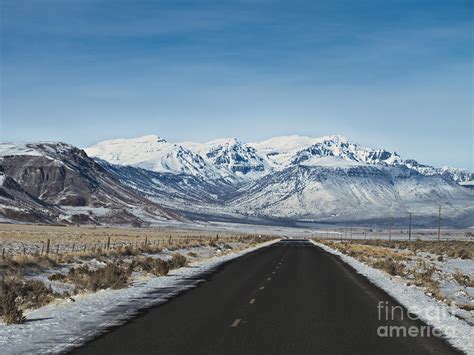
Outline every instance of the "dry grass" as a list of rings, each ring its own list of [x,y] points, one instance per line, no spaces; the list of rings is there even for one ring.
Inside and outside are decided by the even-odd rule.
[[[3,258],[0,257],[0,271],[6,274],[19,272],[18,271],[26,268],[31,269],[43,270],[57,266],[58,264],[55,260],[46,256],[32,255],[21,255],[9,255]]]
[[[47,240],[50,239],[50,253],[54,253],[58,244],[61,252],[66,246],[69,252],[74,244],[77,251],[86,244],[89,249],[96,247],[105,248],[110,237],[110,247],[124,245],[143,246],[146,242],[148,246],[166,247],[189,246],[219,242],[223,243],[227,241],[244,241],[255,238],[255,235],[219,232],[219,235],[204,231],[169,229],[158,228],[154,229],[91,227],[16,225],[0,223],[0,241],[4,244],[22,242],[28,245],[36,245],[38,252],[45,249]]]
[[[471,312],[474,311],[474,303],[472,302],[470,302],[470,303],[458,305],[458,306],[464,310]]]
[[[181,254],[177,253],[175,253],[169,262],[171,270],[172,269],[174,269],[186,266],[187,264],[187,258]]]
[[[452,275],[454,279],[459,285],[467,287],[474,287],[474,278],[469,275],[463,273],[459,271],[454,272]]]
[[[120,289],[129,285],[133,271],[156,276],[165,276],[172,269],[179,268],[187,265],[188,261],[186,256],[175,252],[168,261],[149,256],[166,252],[169,256],[169,251],[197,247],[213,247],[222,249],[224,253],[233,249],[231,244],[237,242],[244,248],[273,239],[267,236],[259,237],[247,234],[234,234],[210,235],[204,232],[167,230],[102,228],[0,225],[0,275],[6,275],[5,283],[0,293],[0,315],[6,323],[20,323],[24,321],[23,310],[40,307],[58,298],[71,296],[66,292],[62,295],[56,294],[42,282],[24,279],[23,274],[34,275],[43,274],[59,268],[70,267],[68,273],[54,273],[48,278],[52,281],[75,285],[74,293],[83,292],[94,292],[101,289]],[[93,268],[87,265],[94,259],[106,263],[105,267]],[[198,257],[197,253],[190,251],[187,255],[191,257]],[[71,268],[78,264],[83,266]]]
[[[408,285],[413,284],[422,287],[437,299],[443,299],[439,289],[439,283],[435,280],[434,276],[437,271],[434,265],[421,260],[417,260],[416,267],[407,269],[406,265],[408,261],[412,260],[423,247],[432,251],[439,246],[433,246],[432,242],[412,242],[409,246],[405,247],[407,242],[393,242],[368,240],[347,242],[337,242],[321,240],[321,242],[372,267],[382,270],[392,276],[400,276],[408,280]],[[454,250],[465,250],[464,242],[451,242],[440,242],[446,243]],[[466,282],[465,274],[460,280]]]
[[[41,281],[35,280],[29,280],[17,277],[10,277],[12,278],[2,279],[2,282],[0,292],[0,314],[6,324],[19,324],[25,321],[23,314],[23,309],[31,309],[38,308],[47,304],[59,296],[52,291],[51,288],[46,287]]]
[[[169,263],[165,261],[160,259],[156,259],[149,257],[145,258],[138,258],[132,262],[132,267],[134,271],[138,271],[144,273],[149,273],[155,276],[162,276],[167,275],[170,269]]]
[[[358,240],[348,243],[355,243],[359,245],[363,245],[393,249],[403,249],[408,250],[414,253],[422,252],[426,252],[438,255],[446,255],[451,258],[472,259],[474,255],[474,243],[469,241],[449,240],[451,241],[428,241],[424,240],[402,241],[374,240]]]
[[[50,276],[49,279],[52,281],[57,281],[71,283],[76,286],[76,292],[82,291],[91,292],[95,292],[101,289],[106,289],[110,288],[115,289],[120,289],[125,287],[128,285],[132,269],[128,266],[117,263],[108,263],[105,267],[96,269],[91,268],[85,265],[77,268],[71,268],[67,275],[57,273]]]
[[[413,253],[401,253],[396,251],[389,247],[385,246],[378,246],[356,242],[340,242],[324,241],[320,241],[329,246],[335,248],[348,255],[364,259],[373,258],[390,258],[397,261],[404,261],[409,260]]]
[[[390,258],[384,258],[382,259],[373,261],[371,264],[372,267],[377,268],[383,270],[389,274],[393,276],[400,275],[398,276],[402,276],[406,275],[404,266],[401,263],[397,262]]]
[[[228,245],[229,243],[242,242],[248,245],[271,240],[272,236],[264,236],[260,238],[255,235],[222,233],[216,235],[205,232],[185,230],[151,229],[102,228],[82,227],[32,226],[0,224],[0,253],[4,253],[4,258],[12,259],[22,257],[46,257],[59,263],[70,262],[75,258],[80,257],[103,255],[129,256],[141,253],[157,253],[164,249],[173,250],[203,246],[219,247],[217,245]]]

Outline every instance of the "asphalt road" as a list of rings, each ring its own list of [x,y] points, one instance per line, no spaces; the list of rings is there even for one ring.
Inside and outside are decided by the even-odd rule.
[[[453,349],[436,337],[379,337],[376,330],[380,326],[395,326],[424,328],[425,334],[429,331],[424,323],[409,320],[406,311],[395,311],[395,320],[379,320],[378,301],[389,301],[389,307],[399,305],[384,292],[377,288],[334,256],[307,242],[278,242],[225,264],[198,287],[184,293],[165,304],[151,309],[125,325],[116,328],[73,352],[80,354],[130,354],[145,353],[168,354],[304,354],[373,353],[382,354],[437,354],[454,353]]]

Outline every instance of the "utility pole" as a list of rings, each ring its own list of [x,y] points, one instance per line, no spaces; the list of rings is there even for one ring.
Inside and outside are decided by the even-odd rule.
[[[438,223],[438,241],[440,241],[441,233],[441,205],[439,206]]]
[[[412,214],[413,213],[409,212],[409,241],[411,241],[411,236],[412,220]]]
[[[391,215],[390,219],[389,234],[389,243],[391,243],[392,235],[392,228],[393,218]]]

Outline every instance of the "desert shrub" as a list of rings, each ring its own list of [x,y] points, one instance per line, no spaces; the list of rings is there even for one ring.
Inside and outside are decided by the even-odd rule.
[[[124,247],[119,247],[117,254],[127,256],[134,256],[138,255],[139,251],[135,248],[132,247],[134,246],[127,245]]]
[[[169,262],[170,269],[180,268],[181,267],[186,266],[187,262],[187,258],[183,255],[178,253],[175,253],[169,261],[168,264]]]
[[[422,286],[427,286],[435,284],[433,280],[433,275],[436,270],[436,269],[433,265],[429,265],[427,264],[423,261],[417,261],[417,265],[415,274],[414,275],[415,280],[415,284]]]
[[[197,253],[193,252],[188,252],[188,254],[187,255],[191,257],[197,257]]]
[[[132,268],[136,271],[140,271],[150,273],[156,276],[163,276],[168,274],[170,268],[169,263],[165,261],[160,259],[156,259],[149,257],[145,258],[140,258],[136,260],[132,263]]]
[[[0,295],[0,312],[6,324],[16,324],[25,322],[24,320],[22,309],[34,309],[45,305],[51,302],[55,297],[60,296],[53,292],[51,288],[46,287],[43,282],[36,280],[28,280],[16,278],[12,278],[2,282],[2,285]]]
[[[474,310],[474,302],[471,301],[470,303],[458,305],[461,308],[469,312],[473,312]]]
[[[163,250],[158,246],[156,245],[146,244],[148,245],[143,245],[139,247],[139,251],[145,253],[149,253],[154,254],[159,253]]]
[[[4,291],[4,296],[2,296],[1,313],[2,317],[4,321],[7,325],[14,324],[21,324],[25,322],[25,318],[22,311],[18,306],[16,301],[17,297],[16,293],[11,290],[7,290],[9,291]]]
[[[52,281],[57,281],[62,282],[67,280],[67,275],[65,275],[60,273],[56,273],[49,276],[48,277],[49,280]]]
[[[474,279],[468,275],[462,273],[458,271],[452,274],[453,277],[458,284],[467,287],[474,287]]]
[[[67,279],[76,285],[76,289],[90,291],[94,292],[101,289],[108,289],[106,288],[118,289],[127,287],[131,272],[130,268],[124,267],[114,263],[108,263],[105,267],[95,270],[85,266],[70,269]]]
[[[57,264],[54,260],[49,258],[48,256],[30,255],[17,254],[17,255],[6,257],[2,260],[2,264],[5,269],[16,270],[21,267],[28,267],[28,268],[41,270],[57,266]]]
[[[398,275],[403,275],[404,269],[403,265],[394,261],[394,260],[390,258],[385,258],[387,259],[380,259],[373,262],[372,265],[374,267],[383,270],[389,274],[393,276]]]
[[[467,250],[463,248],[457,251],[457,257],[463,259],[471,259],[472,256],[470,252]]]

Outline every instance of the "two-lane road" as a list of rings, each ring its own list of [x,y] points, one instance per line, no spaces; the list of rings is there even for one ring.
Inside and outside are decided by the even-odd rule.
[[[396,318],[388,322],[380,320],[379,301],[390,301],[389,306],[398,306],[388,295],[371,284],[335,257],[306,241],[283,241],[264,248],[227,263],[209,277],[208,281],[161,306],[152,309],[125,325],[117,328],[80,348],[74,353],[121,354],[151,353],[164,354],[279,354],[351,353],[436,354],[454,353],[453,349],[436,337],[378,337],[377,330],[378,326],[388,325],[426,327],[423,323],[409,320],[406,313],[395,312]]]

